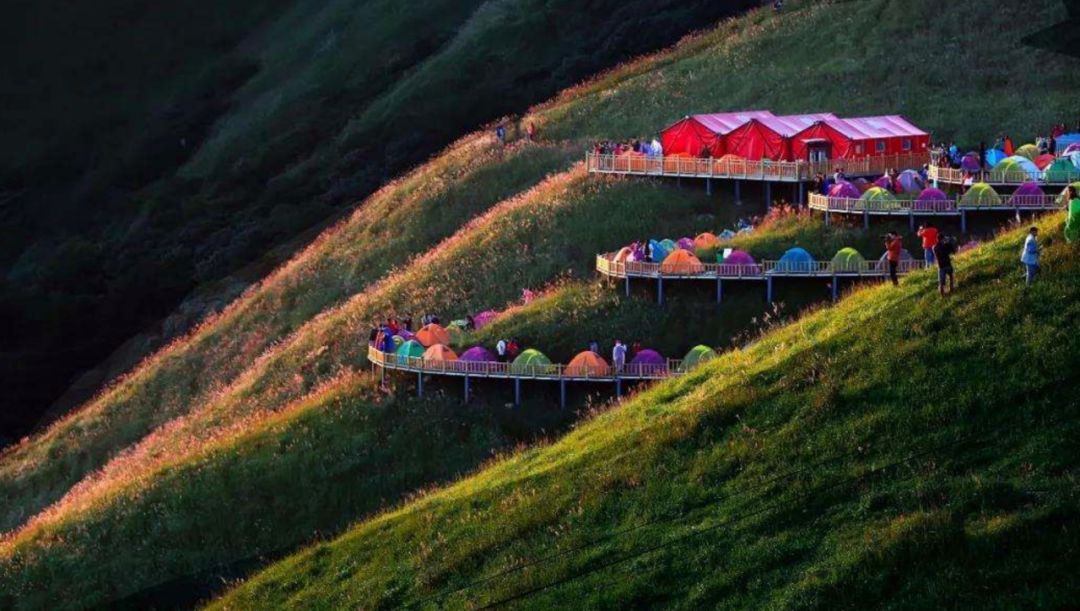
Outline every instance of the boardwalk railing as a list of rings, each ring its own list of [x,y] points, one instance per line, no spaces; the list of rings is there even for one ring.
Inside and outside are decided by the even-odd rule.
[[[928,170],[928,178],[932,181],[948,184],[961,185],[969,179],[975,182],[984,182],[994,185],[1019,185],[1023,183],[1032,181],[1047,185],[1064,186],[1073,182],[1080,181],[1080,168],[1074,172],[1062,173],[1058,171],[1050,173],[1050,180],[1047,179],[1047,173],[1041,171],[1036,173],[1018,172],[985,171],[973,173],[969,173],[960,169],[946,168],[931,165]]]
[[[851,276],[882,277],[888,275],[888,266],[886,261],[833,262],[829,261],[790,262],[767,260],[754,264],[743,264],[703,263],[699,268],[662,271],[662,264],[653,262],[635,262],[616,261],[612,253],[597,255],[596,268],[601,275],[617,278],[728,280],[765,280],[771,277],[816,277]],[[900,261],[897,272],[902,274],[924,268],[926,263],[921,260],[909,259]]]
[[[681,360],[668,359],[665,364],[625,364],[621,371],[615,372],[613,365],[606,375],[598,375],[583,367],[573,367],[562,364],[538,365],[519,365],[501,362],[487,362],[430,360],[419,357],[408,357],[382,351],[369,344],[368,359],[374,365],[387,369],[426,374],[480,378],[554,380],[611,382],[617,379],[628,380],[656,380],[683,373]]]
[[[586,164],[589,172],[598,173],[678,177],[731,179],[785,182],[809,181],[817,174],[830,174],[836,169],[843,169],[847,176],[866,176],[883,174],[890,169],[902,170],[922,167],[927,161],[927,154],[915,152],[850,159],[831,160],[819,162],[762,160],[758,161],[730,158],[697,158],[681,156],[652,156],[630,153],[617,155],[586,152]]]
[[[988,206],[971,205],[956,200],[934,201],[921,201],[914,199],[899,199],[886,201],[826,196],[819,194],[810,194],[808,206],[812,209],[825,212],[882,215],[959,215],[962,210],[1056,210],[1062,207],[1056,195],[1026,195],[1002,196],[1000,205]]]

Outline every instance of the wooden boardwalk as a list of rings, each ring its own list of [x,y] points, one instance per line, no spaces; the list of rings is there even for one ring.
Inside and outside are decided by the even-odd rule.
[[[864,279],[883,280],[888,278],[888,265],[882,261],[865,261],[835,265],[830,261],[816,261],[791,263],[771,260],[767,260],[752,264],[701,263],[700,272],[696,269],[682,272],[663,272],[661,263],[649,262],[630,262],[616,261],[614,253],[605,253],[596,256],[596,271],[602,275],[624,280],[626,295],[630,294],[630,279],[648,279],[657,281],[658,303],[662,304],[664,282],[691,280],[716,282],[716,302],[721,304],[723,295],[723,282],[728,281],[761,281],[766,283],[766,301],[773,302],[773,282],[778,279],[809,278],[829,279],[832,283],[832,297],[835,302],[839,297],[838,281],[842,279]],[[926,267],[925,261],[910,259],[899,262],[898,274],[903,275]]]
[[[933,184],[963,185],[968,178],[975,182],[984,182],[994,186],[1018,186],[1026,182],[1035,182],[1044,186],[1055,186],[1062,187],[1080,180],[1080,169],[1063,176],[1060,172],[1054,172],[1049,181],[1045,172],[1038,172],[1033,175],[1023,172],[1003,172],[985,171],[972,174],[959,169],[943,168],[931,164],[928,170],[928,178]]]
[[[423,379],[425,375],[458,377],[463,378],[465,397],[468,401],[471,379],[492,379],[513,380],[515,387],[515,405],[521,405],[521,381],[537,381],[556,382],[560,384],[560,404],[565,408],[567,383],[614,383],[617,396],[622,397],[622,382],[640,382],[666,379],[684,373],[682,360],[668,359],[664,365],[632,364],[628,363],[619,371],[615,372],[614,365],[606,375],[591,374],[587,368],[572,367],[562,364],[538,365],[519,365],[501,362],[491,362],[427,360],[420,357],[408,357],[382,351],[370,344],[367,357],[370,363],[380,369],[384,378],[387,370],[392,370],[417,374],[417,388],[419,397],[423,395]]]
[[[888,201],[868,201],[857,198],[844,198],[827,196],[814,193],[809,196],[808,207],[825,213],[825,221],[828,225],[832,214],[862,216],[864,228],[868,228],[871,216],[903,217],[908,218],[910,227],[914,231],[916,218],[933,217],[959,217],[961,221],[961,231],[966,232],[968,213],[989,212],[1040,212],[1061,210],[1062,206],[1055,195],[1036,195],[1002,196],[1002,205],[990,206],[977,206],[965,205],[956,200],[936,201],[929,202],[912,199],[900,199]]]

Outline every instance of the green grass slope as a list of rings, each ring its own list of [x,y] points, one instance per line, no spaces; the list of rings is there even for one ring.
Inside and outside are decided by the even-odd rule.
[[[360,525],[347,535],[281,562],[217,601],[216,608],[311,607],[472,607],[514,601],[518,607],[549,608],[572,600],[581,608],[650,606],[830,608],[979,606],[998,607],[1065,607],[1080,594],[1072,569],[1080,557],[1076,377],[1080,349],[1073,322],[1080,313],[1080,259],[1061,237],[1061,215],[1040,222],[1046,241],[1041,279],[1025,291],[1016,263],[1024,233],[1017,230],[958,259],[959,291],[949,299],[938,298],[929,273],[914,274],[898,288],[875,287],[762,337],[756,344],[710,363],[684,378],[664,383],[584,424],[555,444],[521,452],[463,481]]]

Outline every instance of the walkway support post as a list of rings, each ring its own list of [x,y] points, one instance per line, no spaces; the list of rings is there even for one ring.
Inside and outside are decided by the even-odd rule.
[[[967,233],[966,210],[961,208],[961,233]]]
[[[864,214],[863,212],[864,220],[864,230],[869,228],[869,209],[864,209]]]
[[[468,403],[470,399],[470,379],[467,374],[464,378],[464,402]]]
[[[566,404],[566,380],[561,378],[560,383],[560,408],[565,410]]]
[[[521,378],[515,378],[514,381],[515,390],[514,401],[515,407],[521,407]]]
[[[386,378],[386,369],[385,365],[379,367],[380,369],[380,375],[381,379],[380,383],[385,386]]]
[[[706,194],[709,196],[713,195],[712,194],[712,183],[711,176],[710,178],[706,178]]]
[[[658,304],[662,306],[664,302],[663,289],[663,279],[662,275],[658,277]]]
[[[913,232],[915,231],[915,224],[914,209],[909,207],[909,230]]]
[[[630,283],[630,277],[628,274],[625,279],[625,293],[626,297],[630,297],[631,292]]]
[[[767,302],[772,304],[773,300],[773,279],[771,276],[767,278]]]
[[[734,190],[735,200],[736,204],[741,204],[741,180],[734,180]]]
[[[825,224],[826,226],[830,226],[830,213],[826,207],[826,209],[824,215]]]
[[[838,299],[838,277],[834,274],[832,277],[832,301],[835,303]]]
[[[719,305],[722,301],[722,279],[718,276],[717,280],[716,295],[716,300]]]
[[[423,397],[423,373],[419,371],[418,376],[417,387],[417,391],[418,397]]]
[[[801,205],[805,203],[805,184],[801,181],[799,181],[798,186],[798,203]]]
[[[765,180],[765,196],[767,209],[771,209],[772,207],[771,186],[771,182]]]
[[[621,400],[622,394],[622,382],[621,378],[617,377],[615,379],[616,393],[616,397]]]

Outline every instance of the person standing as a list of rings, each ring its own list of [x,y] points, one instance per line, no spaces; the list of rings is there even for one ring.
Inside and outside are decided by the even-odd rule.
[[[527,138],[529,142],[533,142],[535,140],[536,132],[536,128],[534,123],[530,122],[527,127],[526,134],[527,134]]]
[[[1040,248],[1037,241],[1038,231],[1038,227],[1031,227],[1028,235],[1025,240],[1020,260],[1025,266],[1025,276],[1026,286],[1030,286],[1033,282],[1039,270],[1039,260]]]
[[[1073,243],[1080,239],[1080,197],[1078,197],[1076,188],[1071,185],[1066,188],[1065,193],[1067,216],[1064,235],[1067,242]]]
[[[507,341],[504,339],[500,339],[496,345],[496,350],[497,358],[499,362],[507,362]]]
[[[505,146],[506,142],[506,130],[504,125],[500,124],[496,127],[495,133],[498,140],[501,145]]]
[[[946,277],[948,280],[948,292],[951,294],[954,290],[954,272],[951,257],[956,251],[957,247],[954,239],[947,236],[942,236],[937,242],[933,248],[934,254],[938,269],[938,287],[939,293],[943,298],[946,293],[945,289],[946,281]]]
[[[622,372],[625,365],[627,348],[621,341],[617,339],[613,347],[612,358],[614,367],[617,374]]]
[[[885,245],[889,271],[889,277],[894,287],[899,285],[898,276],[898,269],[903,245],[901,236],[895,232],[890,232],[886,234]]]
[[[938,230],[928,223],[919,228],[917,234],[922,240],[922,244],[924,251],[924,258],[927,265],[935,263],[935,252],[934,248],[938,243],[939,239]]]
[[[589,342],[588,346],[588,350],[594,353],[594,354],[599,355],[599,346],[598,342],[594,339]]]

